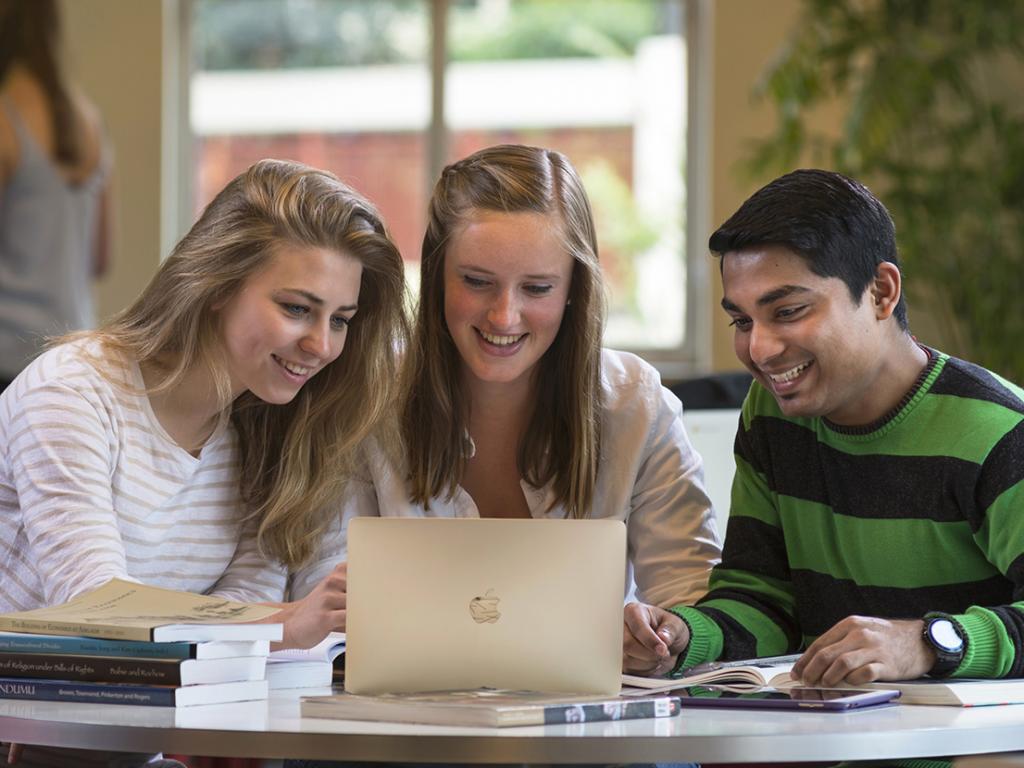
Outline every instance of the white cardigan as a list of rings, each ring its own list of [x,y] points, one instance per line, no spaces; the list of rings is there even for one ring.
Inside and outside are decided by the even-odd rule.
[[[701,458],[691,446],[683,425],[681,406],[677,398],[661,386],[658,371],[635,355],[605,349],[602,354],[602,385],[604,396],[602,447],[591,517],[624,520],[627,525],[628,551],[625,593],[628,597],[633,585],[638,600],[665,607],[682,603],[690,604],[705,593],[710,570],[719,560],[720,546],[711,504],[705,490]],[[429,511],[409,501],[403,476],[376,450],[370,449],[370,482],[353,482],[315,561],[291,576],[291,598],[304,597],[338,563],[347,559],[346,522],[354,516],[479,517],[477,507],[467,492],[459,486],[452,499],[432,499]],[[520,480],[532,517],[564,518],[567,511],[560,505],[548,511],[552,488],[536,488]]]

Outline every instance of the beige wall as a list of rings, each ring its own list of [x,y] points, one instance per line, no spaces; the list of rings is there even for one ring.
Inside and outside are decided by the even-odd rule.
[[[62,8],[69,69],[76,81],[101,110],[115,154],[113,186],[115,196],[113,258],[110,273],[97,285],[98,311],[102,318],[122,308],[142,290],[159,262],[160,222],[162,7],[160,0],[63,0]]]
[[[755,104],[751,94],[753,85],[780,47],[797,16],[798,0],[717,0],[713,5],[713,52],[714,84],[712,92],[712,142],[711,227],[712,231],[733,213],[743,201],[758,187],[757,183],[744,177],[737,167],[750,140],[770,133],[774,118],[771,109],[763,103]],[[716,261],[711,276],[712,367],[715,371],[741,368],[732,350],[732,333],[720,304],[722,292]]]
[[[714,65],[711,209],[712,231],[732,214],[748,196],[770,179],[753,179],[743,173],[740,163],[748,154],[750,141],[771,134],[775,124],[774,110],[764,100],[755,100],[752,91],[762,74],[786,43],[788,33],[799,19],[800,0],[714,0],[713,61]],[[732,350],[732,330],[720,305],[722,290],[716,261],[713,269],[711,290],[712,367],[715,371],[742,368]],[[816,131],[838,135],[841,121],[840,105],[833,103],[811,115],[811,124]]]
[[[70,61],[77,80],[103,111],[116,153],[115,185],[117,196],[115,253],[110,275],[99,285],[99,307],[103,316],[122,308],[143,288],[160,258],[161,91],[162,39],[165,14],[174,15],[179,0],[63,0]],[[727,218],[760,183],[742,177],[737,167],[749,139],[769,133],[774,119],[769,106],[753,103],[751,88],[782,44],[797,15],[800,0],[716,0],[708,5],[712,10],[712,86],[711,145],[710,224],[712,229]],[[719,307],[722,292],[715,263],[709,274],[712,367],[717,371],[737,368],[725,317]]]

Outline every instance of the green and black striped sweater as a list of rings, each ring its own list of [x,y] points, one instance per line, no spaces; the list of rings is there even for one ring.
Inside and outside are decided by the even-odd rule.
[[[879,423],[860,430],[842,428],[818,418],[784,417],[771,394],[755,382],[744,405],[735,445],[737,467],[723,559],[712,573],[709,592],[696,606],[672,608],[691,626],[692,638],[681,667],[706,661],[794,653],[847,615],[918,619],[931,610],[954,614],[967,633],[966,656],[955,675],[994,678],[1024,675],[1024,390],[977,366],[929,349],[931,362],[900,406]]]

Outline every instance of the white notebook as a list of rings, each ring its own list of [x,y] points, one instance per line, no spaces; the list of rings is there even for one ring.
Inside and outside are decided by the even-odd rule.
[[[348,525],[348,589],[345,687],[350,693],[369,694],[488,688],[588,694],[617,694],[620,687],[626,529],[620,520],[530,520],[355,517]]]

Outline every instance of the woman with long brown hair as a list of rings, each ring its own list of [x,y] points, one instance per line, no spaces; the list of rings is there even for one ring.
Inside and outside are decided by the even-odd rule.
[[[108,261],[110,152],[104,141],[98,110],[66,80],[60,63],[58,13],[56,0],[0,0],[0,392],[40,349],[46,336],[94,326],[91,280],[104,272]]]
[[[606,305],[592,212],[580,178],[566,156],[549,149],[506,144],[487,148],[447,167],[434,187],[422,251],[420,295],[413,338],[403,363],[403,396],[400,406],[403,455],[395,461],[380,457],[370,465],[372,483],[356,483],[318,561],[293,576],[293,590],[301,595],[346,557],[345,522],[354,515],[620,519],[627,524],[630,576],[640,600],[667,606],[680,595],[701,596],[720,551],[711,505],[703,485],[702,462],[685,435],[679,401],[661,386],[658,371],[634,355],[601,348]]]

